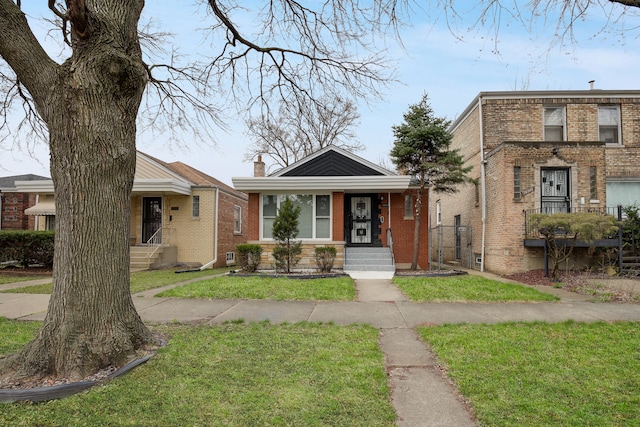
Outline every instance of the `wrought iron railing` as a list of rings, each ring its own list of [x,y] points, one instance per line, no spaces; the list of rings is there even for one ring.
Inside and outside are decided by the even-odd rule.
[[[387,228],[387,242],[391,252],[391,256],[393,265],[395,265],[394,246],[393,241],[391,227]]]
[[[589,207],[590,208],[582,207],[567,209],[558,210],[553,207],[547,207],[542,209],[536,209],[524,210],[525,238],[528,239],[533,239],[542,238],[532,221],[532,215],[542,213],[548,214],[561,213],[572,213],[591,212],[603,215],[611,215],[617,218],[621,218],[621,207],[614,207],[610,208],[604,207],[599,208]]]
[[[148,249],[147,252],[147,258],[150,264],[151,258],[157,251],[160,247],[165,246],[169,246],[171,243],[171,239],[172,229],[165,227],[161,227],[147,240],[146,244]]]

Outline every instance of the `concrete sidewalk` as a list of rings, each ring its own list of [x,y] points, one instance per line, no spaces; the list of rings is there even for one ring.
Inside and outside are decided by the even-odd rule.
[[[398,415],[397,426],[474,426],[473,417],[449,380],[440,371],[430,350],[420,339],[414,330],[415,326],[461,323],[488,324],[509,321],[542,321],[555,322],[568,320],[583,321],[640,321],[640,304],[591,303],[587,297],[548,287],[538,287],[542,291],[553,293],[561,298],[560,303],[412,303],[389,279],[356,278],[357,302],[236,300],[216,300],[156,298],[152,296],[177,284],[133,295],[134,303],[143,320],[153,323],[190,322],[214,324],[241,319],[248,322],[265,320],[275,323],[304,321],[315,322],[332,322],[343,325],[365,323],[380,329],[380,348],[384,353],[393,403]],[[49,295],[35,295],[0,293],[0,315],[11,319],[43,320],[49,299]],[[498,277],[482,274],[494,279],[503,280]]]

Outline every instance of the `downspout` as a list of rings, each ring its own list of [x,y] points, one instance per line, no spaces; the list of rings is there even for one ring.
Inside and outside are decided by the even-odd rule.
[[[218,238],[219,240],[218,231],[219,204],[219,187],[216,186],[215,189],[216,193],[215,202],[214,227],[214,231],[215,235],[214,240],[214,259],[202,266],[199,270],[202,271],[213,265],[217,262],[218,254]]]
[[[481,218],[482,223],[481,238],[481,258],[480,271],[484,273],[485,251],[486,221],[486,181],[485,177],[486,169],[486,165],[484,155],[483,121],[482,102],[482,95],[479,95],[478,99],[479,121],[480,134],[479,136],[480,144],[481,188],[481,211],[482,209]]]

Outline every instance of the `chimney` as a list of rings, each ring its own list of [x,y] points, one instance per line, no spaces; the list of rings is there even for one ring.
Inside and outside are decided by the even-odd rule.
[[[258,160],[254,162],[254,177],[264,177],[265,175],[265,164],[262,160],[262,156],[258,155],[257,159]]]
[[[590,90],[594,90],[594,86],[595,80],[591,80],[588,82],[590,86]]]

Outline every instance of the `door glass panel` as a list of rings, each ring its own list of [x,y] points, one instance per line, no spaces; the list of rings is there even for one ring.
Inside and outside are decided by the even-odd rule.
[[[351,200],[351,210],[353,225],[352,223],[351,238],[351,243],[358,244],[369,244],[372,242],[371,229],[371,197],[353,197]]]
[[[541,212],[550,214],[570,211],[569,186],[569,169],[564,168],[562,169],[541,169]]]

